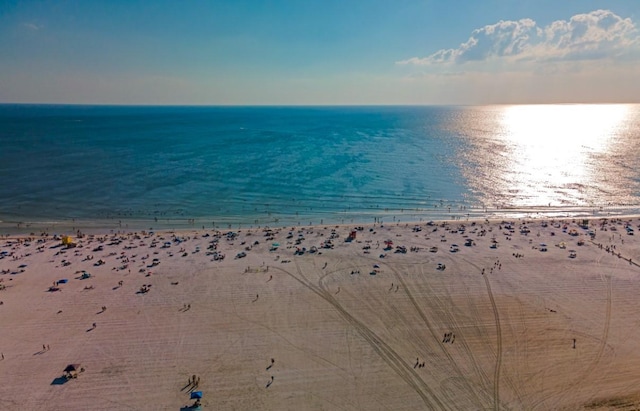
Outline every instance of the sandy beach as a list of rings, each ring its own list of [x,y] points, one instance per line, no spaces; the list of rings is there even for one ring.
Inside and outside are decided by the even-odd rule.
[[[572,220],[455,221],[413,224],[296,227],[226,231],[145,232],[73,236],[71,248],[51,233],[0,239],[0,410],[183,410],[192,405],[191,392],[202,391],[202,409],[235,410],[476,410],[480,409],[573,410],[637,409],[640,405],[640,363],[638,313],[640,309],[640,249],[637,236],[639,218]],[[76,371],[63,372],[72,363]]]

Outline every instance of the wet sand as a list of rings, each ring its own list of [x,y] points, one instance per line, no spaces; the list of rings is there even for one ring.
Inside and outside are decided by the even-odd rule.
[[[345,241],[354,226],[235,230],[236,236],[210,230],[74,237],[76,248],[62,247],[59,237],[14,237],[0,240],[0,286],[0,353],[0,409],[95,410],[178,410],[190,404],[189,391],[202,391],[204,409],[360,410],[369,409],[415,410],[420,409],[476,410],[481,409],[632,409],[640,406],[640,359],[639,342],[640,278],[638,236],[626,234],[625,224],[638,231],[637,217],[611,221],[591,220],[588,228],[579,227],[580,220],[491,222],[484,221],[363,226],[352,242]],[[64,367],[75,362],[83,368],[76,379],[62,379]],[[194,374],[201,379],[197,388],[187,384]],[[60,279],[68,279],[54,291],[47,291]]]

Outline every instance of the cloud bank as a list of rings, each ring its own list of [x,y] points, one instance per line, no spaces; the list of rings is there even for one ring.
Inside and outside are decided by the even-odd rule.
[[[640,36],[637,28],[631,19],[623,18],[608,10],[597,10],[584,14],[573,15],[569,20],[559,20],[541,28],[533,19],[523,19],[516,21],[503,21],[474,30],[468,40],[456,48],[444,49],[439,50],[426,57],[413,57],[396,63],[400,65],[410,65],[438,67],[448,67],[475,64],[497,63],[512,64],[606,60],[632,60],[640,57]]]

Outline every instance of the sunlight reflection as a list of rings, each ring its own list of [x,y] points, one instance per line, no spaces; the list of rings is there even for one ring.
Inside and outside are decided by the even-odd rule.
[[[623,123],[627,114],[628,106],[622,105],[527,105],[505,107],[500,118],[500,137],[507,148],[509,160],[506,165],[504,182],[509,185],[508,190],[513,193],[517,193],[518,203],[512,206],[567,205],[588,205],[588,193],[584,193],[585,187],[593,187],[598,169],[592,166],[594,156],[605,154],[609,150],[617,130]]]

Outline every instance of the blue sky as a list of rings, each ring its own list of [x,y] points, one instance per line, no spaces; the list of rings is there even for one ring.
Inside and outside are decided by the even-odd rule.
[[[259,0],[103,1],[0,1],[0,102],[107,104],[461,104],[575,102],[640,102],[640,1],[630,0],[519,0],[461,0],[439,1],[420,0],[264,1]]]

